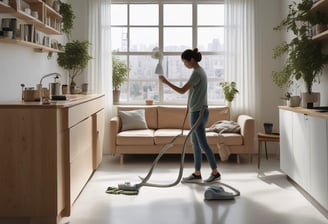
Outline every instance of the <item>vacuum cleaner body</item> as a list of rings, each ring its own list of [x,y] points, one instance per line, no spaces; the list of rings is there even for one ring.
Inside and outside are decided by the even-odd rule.
[[[204,199],[207,200],[231,200],[235,198],[236,196],[236,195],[230,192],[226,192],[223,187],[219,186],[211,186],[206,189],[204,193]]]

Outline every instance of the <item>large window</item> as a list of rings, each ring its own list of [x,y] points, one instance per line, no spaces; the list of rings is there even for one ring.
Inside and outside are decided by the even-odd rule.
[[[179,94],[175,92],[168,87],[159,82],[157,73],[155,75],[155,70],[158,60],[151,58],[153,48],[158,47],[163,53],[164,57],[162,63],[166,77],[177,85],[182,86],[189,78],[192,70],[186,68],[183,64],[180,57],[182,51],[188,48],[191,49],[197,47],[204,57],[200,63],[205,70],[208,76],[208,100],[210,104],[222,104],[224,97],[219,84],[223,79],[224,75],[224,60],[223,56],[224,42],[224,6],[222,1],[199,1],[193,0],[171,1],[159,1],[151,0],[142,2],[122,0],[118,1],[113,0],[111,7],[111,17],[112,43],[113,55],[118,58],[127,62],[130,68],[129,79],[121,88],[120,102],[131,104],[144,104],[146,99],[153,99],[155,103],[164,104],[186,104],[187,94]]]

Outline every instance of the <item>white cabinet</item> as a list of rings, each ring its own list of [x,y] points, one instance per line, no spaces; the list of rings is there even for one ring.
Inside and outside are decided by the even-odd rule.
[[[309,190],[310,182],[309,172],[310,172],[310,155],[311,147],[310,149],[309,126],[309,116],[305,114],[301,113],[293,113],[293,121],[292,119],[293,125],[292,124],[293,132],[292,136],[293,140],[292,150],[294,157],[294,165],[293,174],[292,178],[299,184],[307,191]]]
[[[327,120],[319,118],[314,117],[310,117],[310,127],[309,131],[310,145],[311,150],[310,155],[310,191],[309,193],[321,204],[328,209],[328,168],[327,163],[328,159],[327,128]]]
[[[282,171],[289,175],[293,175],[293,168],[295,165],[294,157],[292,149],[293,142],[292,129],[292,122],[293,112],[285,110],[279,110],[280,136],[280,167]]]
[[[313,112],[310,116],[305,111],[295,112],[289,110],[281,109],[279,110],[280,122],[280,156],[280,169],[284,172],[315,199],[326,209],[328,209],[328,138],[328,117],[324,118],[313,116]]]

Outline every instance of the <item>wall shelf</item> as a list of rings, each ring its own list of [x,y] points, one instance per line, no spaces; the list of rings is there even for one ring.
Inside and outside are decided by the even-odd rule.
[[[0,43],[13,44],[27,47],[32,48],[36,51],[34,52],[53,52],[58,53],[63,52],[63,51],[45,46],[41,45],[26,41],[18,40],[14,39],[10,39],[2,38],[4,39],[0,39]]]
[[[24,11],[20,5],[21,1],[10,1],[9,5],[8,5],[0,1],[0,14],[11,17],[15,17],[22,24],[29,24],[33,25],[35,30],[42,33],[46,35],[62,35],[61,26],[62,16],[56,11],[41,0],[23,0],[28,4],[31,11],[36,11],[38,14],[38,18],[32,16]],[[0,39],[0,43],[16,44],[22,46],[34,48],[36,52],[61,52],[60,50],[39,44],[27,41],[22,38],[18,38],[16,39]]]
[[[328,11],[328,1],[326,0],[320,0],[316,2],[313,6],[311,10],[312,11]]]
[[[328,13],[328,0],[320,0],[315,3],[314,4],[311,9],[312,12],[319,12]],[[321,41],[328,40],[328,30],[325,31],[313,36],[312,39],[314,40]]]

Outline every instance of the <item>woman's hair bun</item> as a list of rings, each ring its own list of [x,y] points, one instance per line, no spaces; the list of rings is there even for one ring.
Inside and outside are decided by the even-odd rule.
[[[193,50],[189,49],[185,50],[181,55],[181,58],[185,60],[189,61],[193,58],[196,62],[200,62],[202,58],[202,56],[200,52],[199,53],[198,48],[194,48]]]

